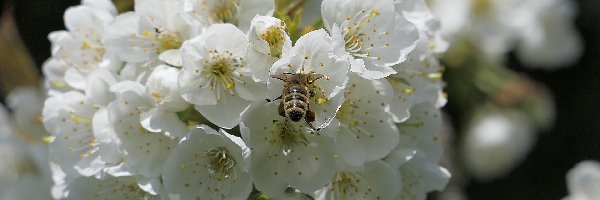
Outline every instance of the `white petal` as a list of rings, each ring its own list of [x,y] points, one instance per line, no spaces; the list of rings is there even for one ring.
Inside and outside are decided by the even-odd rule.
[[[392,96],[392,92],[391,88],[385,81],[377,80],[372,81],[364,79],[354,74],[345,93],[346,99],[344,103],[337,113],[336,118],[339,123],[339,130],[329,135],[335,138],[337,151],[349,164],[357,166],[362,166],[364,162],[383,158],[397,145],[399,140],[398,136],[399,134],[397,129],[390,119],[390,116],[386,110]]]
[[[195,108],[205,117],[211,122],[218,126],[228,129],[230,129],[238,125],[240,121],[240,115],[242,112],[251,102],[240,98],[235,96],[229,96],[231,97],[224,98],[219,102],[215,105],[196,105]]]
[[[431,104],[427,103],[423,103],[415,106],[411,110],[411,118],[404,122],[397,125],[400,131],[400,142],[396,148],[400,148],[419,149],[430,159],[438,162],[442,155],[442,148],[439,133],[441,129],[442,123],[440,110],[436,108]]]
[[[100,9],[105,10],[112,14],[112,15],[116,15],[117,14],[117,10],[115,6],[112,2],[113,1],[105,0],[82,0],[81,5],[84,5]]]
[[[395,198],[404,200],[415,199],[425,199],[428,193],[432,191],[442,191],[447,184],[451,176],[449,172],[444,168],[426,158],[423,154],[419,153],[407,163],[400,166],[400,172],[403,183],[403,187],[399,193],[399,197]]]
[[[158,105],[156,106],[165,111],[172,112],[177,112],[185,110],[189,105],[184,100],[181,96],[178,86],[178,78],[179,70],[176,68],[164,65],[156,66],[148,78],[148,79],[145,85],[147,93],[151,94],[154,100]]]
[[[110,91],[110,87],[117,82],[115,75],[109,71],[105,69],[98,69],[93,71],[85,78],[86,84],[85,92],[88,97],[93,103],[101,105],[106,105],[115,99],[115,95]]]
[[[178,77],[178,83],[182,97],[188,102],[195,105],[213,105],[217,104],[217,97],[215,92],[211,88],[210,84],[206,83],[209,81],[200,76],[199,76],[185,70],[182,70]]]
[[[100,156],[103,161],[107,163],[115,164],[121,161],[122,158],[121,153],[118,148],[120,142],[117,137],[109,120],[109,116],[107,108],[101,107],[96,113],[93,118],[92,124],[93,128],[93,133],[99,146],[99,150]]]
[[[65,73],[65,80],[67,84],[72,87],[79,90],[85,90],[86,86],[86,78],[84,74],[83,74],[75,68],[69,68]]]
[[[91,177],[83,177],[77,179],[66,188],[68,192],[68,197],[65,199],[71,199],[75,200],[82,199],[98,200],[107,199],[124,199],[128,198],[145,199],[150,196],[139,188],[134,177],[106,177],[102,180]]]
[[[140,108],[141,107],[147,108],[153,106],[154,102],[151,96],[145,92],[145,88],[140,84],[136,82],[130,81],[123,81],[111,86],[110,90],[116,94],[118,105],[121,106],[121,109]]]
[[[336,172],[334,163],[330,156],[333,156],[332,145],[331,141],[329,139],[322,136],[311,136],[306,138],[311,142],[307,145],[298,145],[294,150],[294,151],[287,155],[285,160],[287,164],[282,166],[282,175],[287,177],[288,183],[293,187],[303,191],[310,192],[315,191],[327,184]]]
[[[117,16],[113,22],[106,28],[106,32],[104,40],[107,49],[115,53],[124,61],[136,63],[140,63],[146,61],[148,61],[155,52],[155,49],[151,47],[155,42],[149,38],[139,36],[145,31],[152,33],[155,31],[149,19],[134,12],[129,12]]]
[[[159,55],[159,59],[164,62],[170,65],[178,67],[181,67],[183,64],[181,52],[179,49],[171,49],[164,52]]]
[[[176,113],[164,111],[156,108],[154,108],[146,112],[142,112],[140,116],[140,122],[142,126],[149,131],[157,133],[164,132],[168,136],[179,138],[184,137],[188,130],[187,125],[182,121],[178,117]]]

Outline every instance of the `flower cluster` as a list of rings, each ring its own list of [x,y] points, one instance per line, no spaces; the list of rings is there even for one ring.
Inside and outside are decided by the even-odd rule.
[[[575,28],[576,5],[573,1],[565,0],[432,0],[431,2],[433,12],[438,15],[443,25],[441,32],[451,40],[459,40],[467,38],[472,42],[487,56],[493,59],[502,60],[505,55],[514,49],[521,62],[531,67],[551,69],[573,63],[582,55],[583,45],[579,34]]]
[[[449,178],[449,172],[438,165],[442,152],[438,131],[441,127],[440,107],[445,104],[441,78],[442,68],[436,57],[447,45],[438,34],[439,24],[423,0],[392,1],[324,0],[320,7],[324,28],[308,32],[293,42],[288,34],[285,22],[273,16],[276,3],[272,0],[136,0],[134,11],[118,14],[109,0],[83,0],[81,5],[69,8],[65,13],[66,30],[51,33],[52,56],[44,65],[48,95],[43,111],[43,123],[54,139],[49,145],[52,159],[59,167],[54,170],[56,198],[77,199],[143,199],[159,197],[169,199],[246,199],[261,194],[272,198],[363,199],[424,199],[429,191],[442,190]]]

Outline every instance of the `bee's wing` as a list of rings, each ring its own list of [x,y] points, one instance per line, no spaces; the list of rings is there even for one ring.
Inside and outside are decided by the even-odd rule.
[[[285,82],[289,82],[288,81],[290,77],[290,75],[286,74],[281,74],[279,75],[273,75],[270,77],[275,78],[281,80]]]
[[[308,75],[308,79],[307,77],[308,82],[312,83],[313,82],[317,80],[325,77],[325,76],[321,74],[311,73],[309,74]]]

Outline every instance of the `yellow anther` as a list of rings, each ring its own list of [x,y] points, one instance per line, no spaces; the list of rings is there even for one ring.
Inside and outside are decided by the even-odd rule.
[[[77,116],[72,116],[71,119],[74,122],[79,124],[80,123],[91,123],[91,120],[86,118],[84,118]]]
[[[443,74],[439,72],[435,72],[437,73],[430,73],[426,76],[429,78],[434,79],[439,79],[443,77]]]
[[[92,47],[90,43],[86,41],[85,41],[83,42],[82,43],[82,49],[90,49]]]
[[[46,137],[42,137],[42,141],[49,144],[50,143],[54,142],[56,138],[56,136],[44,136]]]
[[[52,83],[51,81],[51,86],[55,88],[61,88],[66,87],[66,84],[63,82],[53,81]]]

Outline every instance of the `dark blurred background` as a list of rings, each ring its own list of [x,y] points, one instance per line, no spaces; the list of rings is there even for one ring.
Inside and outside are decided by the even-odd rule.
[[[585,43],[585,51],[580,61],[569,67],[554,71],[533,70],[523,67],[512,55],[508,64],[511,69],[525,74],[546,85],[554,96],[557,109],[557,115],[554,127],[549,130],[539,134],[538,141],[533,149],[522,164],[515,169],[506,177],[487,183],[482,183],[471,179],[465,189],[466,195],[470,200],[483,200],[560,199],[567,195],[565,176],[566,172],[580,161],[589,159],[600,160],[600,111],[600,54],[600,39],[595,37],[600,36],[600,0],[577,0],[580,11],[576,23]],[[50,45],[46,35],[52,31],[64,29],[62,17],[65,9],[69,6],[79,4],[80,0],[18,0],[12,1],[0,0],[0,4],[13,11],[18,32],[33,60],[34,71],[39,75],[41,66],[50,55]],[[15,60],[15,56],[11,56],[10,52],[17,48],[12,45],[0,44],[0,77],[4,79],[0,83],[7,85],[7,76],[22,81],[18,84],[37,84],[19,74],[13,75],[15,71],[27,70],[11,68],[6,59],[10,61]],[[8,83],[13,85],[0,88],[0,94],[4,94],[16,84]],[[457,116],[461,114],[451,108],[447,108],[451,116]],[[2,51],[6,51],[3,56]]]
[[[469,199],[476,200],[500,200],[559,199],[567,195],[566,181],[565,176],[567,171],[580,161],[589,159],[600,160],[600,19],[600,0],[576,0],[580,12],[576,20],[576,24],[585,44],[585,50],[580,60],[568,67],[554,71],[533,70],[523,67],[513,55],[509,62],[509,67],[515,71],[525,73],[533,79],[546,85],[554,96],[557,112],[555,124],[550,130],[540,133],[536,144],[523,163],[506,176],[490,183],[479,183],[473,180],[466,189]]]

